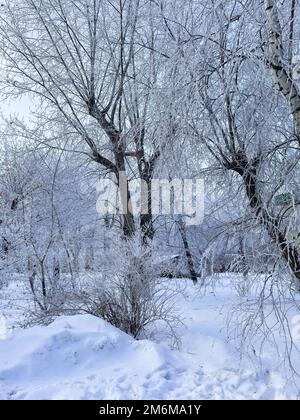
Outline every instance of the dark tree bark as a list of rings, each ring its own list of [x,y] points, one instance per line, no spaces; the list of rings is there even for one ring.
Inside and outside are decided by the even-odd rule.
[[[186,230],[184,224],[181,219],[177,222],[179,230],[183,243],[186,256],[191,279],[195,285],[197,284],[198,280],[197,272],[196,272],[193,260],[192,253],[190,249],[186,233]]]
[[[259,157],[249,162],[244,151],[240,151],[236,153],[235,158],[231,163],[226,163],[227,169],[232,170],[239,174],[242,177],[246,192],[249,204],[254,211],[256,216],[259,221],[266,229],[270,237],[278,247],[292,274],[294,275],[298,282],[300,282],[300,259],[299,252],[296,247],[291,244],[286,237],[284,232],[281,230],[279,220],[267,211],[263,203],[258,186],[257,173],[259,162]]]

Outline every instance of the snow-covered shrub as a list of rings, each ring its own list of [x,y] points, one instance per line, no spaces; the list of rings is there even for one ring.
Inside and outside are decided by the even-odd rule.
[[[121,239],[113,243],[108,255],[109,259],[108,264],[104,271],[101,281],[95,282],[92,288],[81,293],[80,299],[84,301],[83,307],[85,311],[101,318],[136,338],[145,332],[145,328],[158,321],[163,321],[170,329],[179,320],[176,315],[175,302],[176,291],[168,287],[169,280],[160,278],[162,268],[154,254],[151,246],[143,244],[140,235],[136,234],[133,238],[127,240]]]

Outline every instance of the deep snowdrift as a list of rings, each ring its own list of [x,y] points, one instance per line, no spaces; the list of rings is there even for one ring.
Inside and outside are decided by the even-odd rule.
[[[38,326],[23,330],[17,329],[0,341],[0,399],[262,399],[297,398],[297,388],[285,373],[284,367],[280,367],[281,362],[276,355],[276,350],[269,346],[263,356],[254,363],[246,357],[242,360],[237,350],[228,342],[224,323],[230,306],[237,298],[227,286],[218,288],[218,293],[197,294],[190,283],[185,284],[181,281],[177,284],[184,285],[178,304],[184,315],[184,325],[178,329],[178,335],[181,339],[180,351],[171,350],[167,345],[166,336],[156,337],[162,345],[149,340],[137,341],[104,321],[89,315],[79,315],[71,317],[60,317],[48,326]],[[10,307],[2,309],[7,317],[12,314]]]
[[[184,367],[180,360],[179,353],[172,352],[168,348],[146,340],[136,341],[129,336],[102,320],[89,315],[80,315],[71,317],[61,317],[47,327],[35,327],[13,333],[8,339],[0,342],[0,398],[34,399],[65,398],[95,399],[112,398],[141,398],[146,396],[158,397],[156,390],[162,380],[167,382],[175,374],[180,374]],[[166,387],[166,392],[170,391],[170,387]],[[160,381],[153,380],[153,375]]]

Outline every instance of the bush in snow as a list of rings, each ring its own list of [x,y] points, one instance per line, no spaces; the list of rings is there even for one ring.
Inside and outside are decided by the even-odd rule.
[[[110,251],[108,266],[104,271],[101,281],[96,281],[92,287],[81,292],[79,298],[83,303],[81,307],[84,311],[104,319],[113,325],[136,338],[145,332],[145,328],[158,321],[163,321],[173,331],[174,322],[178,322],[174,304],[176,292],[169,287],[167,279],[160,279],[161,271],[161,264],[157,262],[151,246],[143,244],[140,235],[136,234],[132,239],[115,241]]]

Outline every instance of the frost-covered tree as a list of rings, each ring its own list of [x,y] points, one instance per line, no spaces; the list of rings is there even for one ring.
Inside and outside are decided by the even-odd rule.
[[[4,2],[1,8],[1,51],[3,55],[1,66],[4,73],[3,94],[9,96],[14,95],[19,96],[24,95],[31,99],[37,115],[27,129],[26,136],[35,138],[37,142],[51,148],[82,153],[101,166],[105,174],[109,172],[116,182],[120,183],[120,172],[127,172],[127,181],[136,175],[150,184],[156,160],[159,155],[159,136],[155,121],[160,118],[153,92],[163,86],[164,67],[167,54],[160,51],[163,43],[159,28],[161,19],[160,10],[154,2],[139,0],[111,2],[107,0],[62,1],[58,0],[33,0]],[[146,237],[153,238],[152,217],[150,212],[139,219]],[[123,229],[125,236],[130,236],[135,230],[134,218],[129,211],[123,217]],[[126,197],[122,196],[124,209],[130,196],[130,191]],[[152,198],[148,194],[149,205]]]

